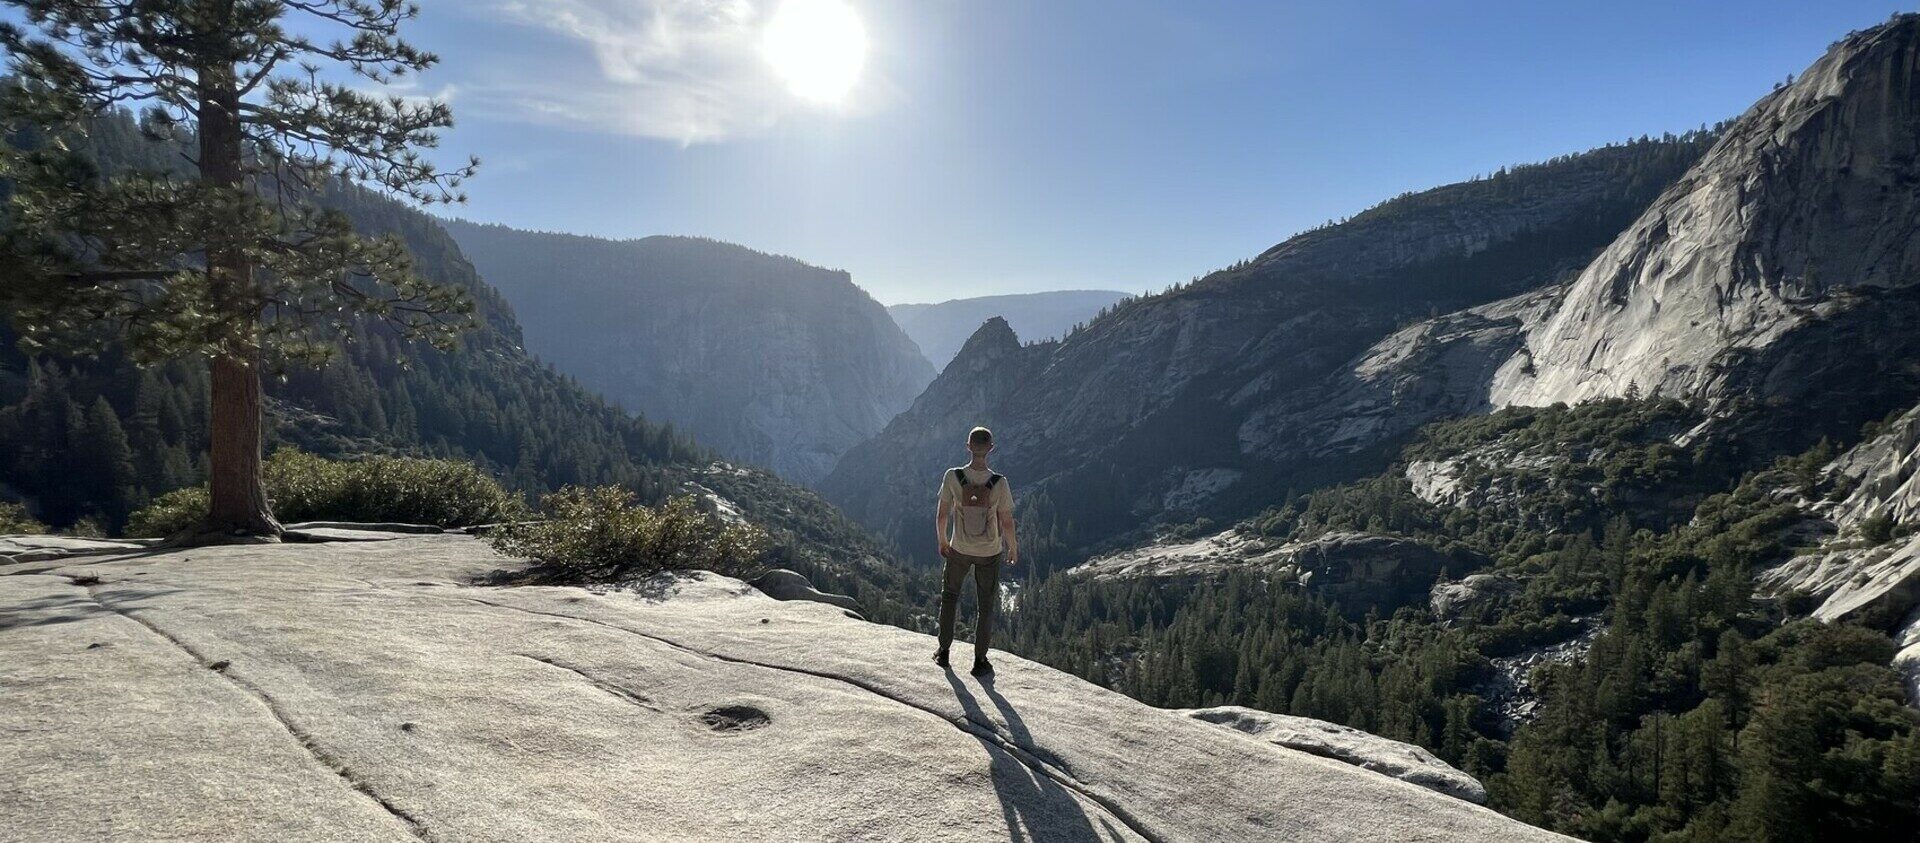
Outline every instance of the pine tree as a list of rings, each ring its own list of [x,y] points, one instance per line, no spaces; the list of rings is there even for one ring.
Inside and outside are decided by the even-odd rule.
[[[211,379],[210,506],[203,541],[233,534],[279,535],[262,483],[262,366],[284,360],[322,361],[351,327],[343,312],[371,313],[414,337],[445,344],[471,323],[472,305],[458,288],[419,278],[398,239],[357,236],[343,213],[322,209],[317,199],[351,182],[419,203],[459,201],[458,186],[475,164],[443,173],[420,155],[452,121],[446,104],[372,95],[323,77],[323,63],[381,85],[431,66],[437,59],[399,39],[399,27],[418,13],[413,4],[395,0],[10,0],[25,22],[0,25],[0,40],[17,81],[7,93],[5,116],[16,131],[42,131],[42,143],[8,151],[3,164],[15,184],[1,259],[24,348],[92,349],[117,341],[143,362],[183,357],[206,359]],[[89,127],[128,106],[146,109],[142,128],[192,161],[190,172],[102,172],[83,154]],[[330,28],[340,35],[320,42],[295,32]]]
[[[76,444],[76,456],[84,462],[86,470],[80,475],[96,490],[93,499],[103,502],[106,525],[116,531],[140,499],[136,484],[133,455],[128,439],[110,403],[103,397],[98,397],[86,413]]]

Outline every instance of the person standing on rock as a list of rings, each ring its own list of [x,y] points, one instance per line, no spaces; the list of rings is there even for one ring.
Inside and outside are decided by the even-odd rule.
[[[993,610],[998,601],[998,583],[1002,558],[1008,567],[1018,564],[1019,552],[1013,513],[1013,500],[1007,479],[989,468],[987,458],[994,447],[993,434],[986,427],[974,427],[967,436],[968,464],[942,473],[935,521],[939,553],[945,562],[939,620],[939,644],[933,660],[943,668],[949,666],[949,649],[953,636],[961,587],[970,570],[976,585],[978,615],[973,675],[985,675],[994,670],[988,660]]]

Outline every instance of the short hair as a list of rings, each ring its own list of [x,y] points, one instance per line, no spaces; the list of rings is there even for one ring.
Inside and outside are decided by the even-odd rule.
[[[993,434],[988,428],[981,426],[975,426],[970,432],[967,440],[969,445],[993,445]]]

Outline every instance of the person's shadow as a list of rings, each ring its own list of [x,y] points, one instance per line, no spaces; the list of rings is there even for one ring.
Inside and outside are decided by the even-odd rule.
[[[1011,841],[1096,841],[1124,839],[1125,835],[1103,816],[1098,829],[1075,794],[1021,760],[990,737],[972,732],[991,758],[989,772]],[[1029,731],[1013,706],[993,689],[991,676],[980,679],[981,691],[990,699],[1005,724],[1009,741],[1036,757],[1051,762],[1049,755],[1034,749]],[[963,680],[949,669],[945,675],[972,726],[993,732],[995,722],[988,717]]]

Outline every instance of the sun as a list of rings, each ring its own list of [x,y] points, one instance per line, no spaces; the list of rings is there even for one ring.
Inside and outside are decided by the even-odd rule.
[[[867,48],[866,29],[857,12],[843,0],[782,0],[768,22],[762,36],[761,49],[764,57],[793,94],[804,99],[824,104],[835,104],[843,101],[857,80],[865,63]]]

